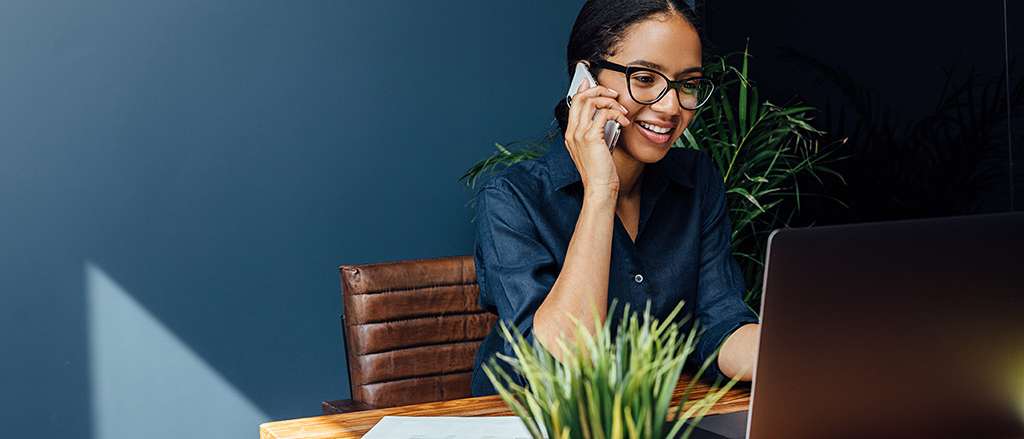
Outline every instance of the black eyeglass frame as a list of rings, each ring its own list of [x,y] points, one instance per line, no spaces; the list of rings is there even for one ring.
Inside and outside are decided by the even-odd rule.
[[[631,98],[636,102],[643,105],[648,105],[656,103],[663,98],[669,89],[674,89],[677,94],[677,100],[681,108],[688,110],[697,110],[709,101],[714,90],[715,84],[712,78],[704,76],[693,77],[677,81],[673,81],[660,72],[649,68],[636,66],[624,66],[605,60],[592,60],[590,62],[599,67],[623,73],[625,74],[627,81],[627,87]],[[653,100],[646,102],[637,99],[633,94],[629,78],[633,72],[649,72],[660,76],[667,82],[668,86]],[[696,81],[706,81],[711,87],[706,98],[692,109],[683,105],[683,101],[679,95],[679,89],[687,83]]]

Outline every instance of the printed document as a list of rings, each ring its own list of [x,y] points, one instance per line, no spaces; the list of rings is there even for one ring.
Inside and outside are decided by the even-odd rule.
[[[530,439],[529,431],[521,420],[514,416],[492,417],[412,417],[386,416],[364,435],[362,439]],[[541,426],[542,433],[546,434]]]

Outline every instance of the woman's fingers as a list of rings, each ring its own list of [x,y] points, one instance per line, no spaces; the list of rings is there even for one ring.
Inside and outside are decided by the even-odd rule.
[[[572,98],[565,135],[567,148],[580,173],[585,187],[593,184],[597,187],[605,186],[613,188],[617,186],[617,177],[614,164],[608,151],[608,146],[604,140],[604,128],[609,121],[615,121],[622,125],[626,125],[630,123],[626,116],[628,110],[616,100],[618,93],[613,90],[599,86],[591,87],[585,81]]]
[[[629,124],[628,120],[622,112],[616,109],[600,109],[593,120],[585,127],[581,126],[574,134],[576,147],[582,149],[590,147],[602,150],[607,151],[608,146],[605,140],[605,126],[610,121],[614,121],[624,126]]]
[[[604,129],[608,121],[614,121],[623,126],[627,126],[631,123],[626,116],[626,110],[619,105],[617,101],[607,98],[607,101],[600,101],[596,98],[588,101],[588,108],[584,109],[585,114],[594,114],[594,116],[588,120],[580,120],[571,131],[567,129],[567,135],[571,134],[579,142],[595,141],[594,139],[603,139],[604,133]]]
[[[624,126],[629,124],[629,120],[624,115],[629,111],[614,98],[619,94],[613,90],[601,86],[591,87],[584,81],[577,93],[573,98],[570,109],[566,133],[568,138],[572,138],[577,143],[585,143],[588,136],[592,142],[594,138],[603,138],[604,127],[608,120],[613,120]],[[583,145],[570,145],[581,147]]]
[[[626,110],[613,99],[609,98],[592,98],[584,103],[579,122],[577,124],[574,131],[578,131],[587,132],[596,130],[603,132],[604,123],[610,120],[614,120],[624,125],[628,125],[628,120],[625,116]],[[603,117],[603,121],[599,122],[597,117]],[[587,118],[581,115],[591,115],[591,117]]]
[[[588,82],[584,81],[581,85],[578,92],[571,99],[572,104],[569,111],[568,126],[573,126],[575,122],[592,119],[598,107],[586,104],[594,98],[601,98],[603,103],[610,106],[609,102],[613,101],[617,104],[615,99],[618,95],[616,91],[600,86],[590,87]],[[620,106],[624,112],[625,108]]]

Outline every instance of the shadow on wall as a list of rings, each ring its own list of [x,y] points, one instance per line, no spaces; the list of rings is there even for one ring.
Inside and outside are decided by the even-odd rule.
[[[124,0],[87,1],[5,0],[0,7],[0,121],[0,353],[17,353],[0,363],[0,416],[10,436],[136,438],[143,423],[148,436],[164,433],[168,424],[205,431],[196,437],[254,437],[259,420],[318,415],[320,402],[347,397],[348,390],[340,324],[339,265],[470,253],[473,240],[472,211],[464,206],[470,195],[455,181],[462,170],[492,144],[546,129],[551,106],[567,85],[561,52],[579,2],[341,2],[325,0],[236,2]],[[489,102],[480,102],[479,91],[486,89]]]
[[[152,439],[190,437],[244,437],[254,435],[255,425],[272,420],[201,357],[142,306],[110,276],[92,262],[86,261],[84,266],[88,329],[89,361],[93,438],[140,438],[139,432]]]

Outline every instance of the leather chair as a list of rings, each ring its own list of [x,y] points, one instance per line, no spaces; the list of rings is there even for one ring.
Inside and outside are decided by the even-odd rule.
[[[340,266],[343,302],[342,326],[346,346],[352,399],[322,402],[323,414],[347,412],[469,397],[471,375],[477,349],[498,318],[481,309],[478,302],[479,293],[473,257],[463,256],[347,266]]]

